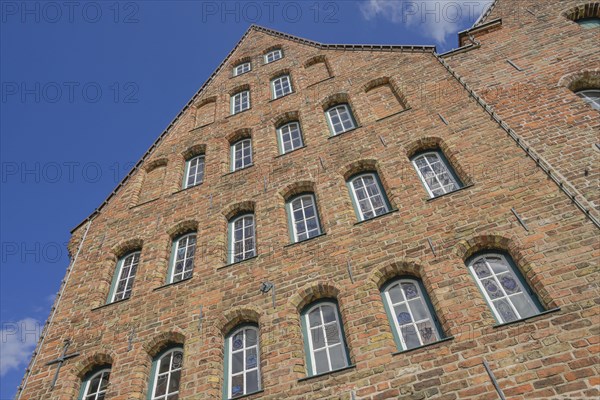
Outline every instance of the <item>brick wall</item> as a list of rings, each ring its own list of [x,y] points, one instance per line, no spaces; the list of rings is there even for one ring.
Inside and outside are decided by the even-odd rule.
[[[260,29],[252,29],[230,59],[252,58],[253,71],[232,79],[229,62],[176,124],[143,165],[164,164],[164,180],[158,197],[142,204],[138,199],[150,175],[142,167],[94,218],[22,398],[27,399],[74,399],[79,391],[81,377],[94,366],[110,362],[112,369],[107,399],[146,399],[152,357],[168,343],[183,343],[185,355],[180,399],[220,399],[223,381],[223,337],[241,321],[259,324],[263,392],[248,398],[275,399],[341,398],[382,399],[393,398],[482,399],[497,398],[482,362],[486,359],[509,399],[598,397],[597,260],[600,252],[596,228],[461,87],[430,51],[413,52],[323,49],[284,38]],[[528,320],[499,327],[464,263],[467,257],[484,248],[508,251],[548,312]],[[380,286],[400,274],[421,277],[448,341],[398,354],[380,295]],[[299,311],[313,300],[330,297],[338,300],[353,368],[307,379]],[[431,201],[408,159],[416,151],[434,146],[441,148],[468,187]],[[394,212],[358,225],[344,178],[361,170],[377,170]],[[325,235],[290,246],[284,200],[285,196],[307,188],[314,190]],[[227,216],[252,208],[256,217],[258,258],[227,266]],[[193,279],[164,287],[173,236],[194,227],[199,232]],[[141,261],[130,300],[105,305],[118,256],[141,247]],[[384,77],[410,108],[382,119],[372,110],[367,83]],[[360,128],[331,138],[322,107],[340,97],[349,100]],[[286,116],[298,114],[307,147],[279,157],[274,126]],[[241,129],[248,129],[253,140],[254,166],[229,174],[229,140]],[[180,191],[185,157],[193,148],[205,150],[206,164],[204,184]],[[73,339],[71,349],[82,354],[64,364],[55,390],[48,391],[55,369],[44,364],[59,355],[65,338]],[[236,116],[229,116],[229,93],[242,85],[250,86],[253,108]],[[295,93],[271,102],[269,79],[282,70],[290,71]],[[316,83],[304,65],[313,57],[325,58],[333,78]],[[206,98],[215,98],[215,122],[198,128],[197,108]],[[262,64],[262,53],[276,44],[283,47],[285,58],[268,65]],[[263,280],[275,283],[275,303],[258,289]],[[514,207],[529,227],[526,231],[510,211]],[[84,225],[74,232],[73,242],[82,240]],[[446,88],[452,96],[439,94],[439,88]],[[135,335],[130,349],[128,340],[133,328]]]

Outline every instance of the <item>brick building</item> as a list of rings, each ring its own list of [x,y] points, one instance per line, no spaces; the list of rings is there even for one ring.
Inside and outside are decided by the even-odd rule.
[[[596,398],[598,394],[598,238],[599,116],[592,89],[599,89],[598,5],[573,1],[521,2],[502,0],[493,4],[472,29],[461,33],[461,48],[439,56],[431,46],[326,45],[253,26],[109,198],[74,230],[69,247],[72,259],[58,298],[17,396],[22,399],[214,399],[244,396],[249,399],[383,399],[394,398],[479,399],[508,398]]]

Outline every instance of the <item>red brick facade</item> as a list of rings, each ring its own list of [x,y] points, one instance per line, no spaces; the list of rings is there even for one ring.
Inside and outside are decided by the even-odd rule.
[[[87,221],[74,230],[70,248],[74,257],[57,309],[39,347],[20,399],[77,399],[84,375],[100,365],[111,365],[111,374],[106,399],[147,399],[153,357],[171,343],[183,346],[184,358],[179,399],[220,399],[224,380],[224,337],[240,323],[251,322],[259,326],[262,391],[247,397],[254,399],[389,399],[490,399],[499,397],[482,362],[486,361],[508,399],[598,397],[598,227],[505,131],[446,68],[444,62],[463,76],[477,92],[490,85],[485,78],[496,68],[516,84],[538,85],[501,60],[506,57],[529,69],[558,54],[529,46],[536,56],[500,56],[493,45],[526,28],[503,25],[479,38],[482,47],[440,59],[431,48],[325,46],[253,26],[218,70],[113,196]],[[516,109],[530,105],[525,115],[544,115],[538,103],[517,103],[512,97],[489,100],[508,124],[531,143],[590,203],[596,201],[591,187],[598,178],[598,152],[591,146],[597,138],[598,114],[566,90],[548,85],[550,78],[544,76],[543,90],[556,92],[554,101],[561,103],[560,117],[543,120],[571,133],[561,141],[572,150],[549,146],[553,130],[518,115]],[[532,318],[499,326],[464,262],[482,249],[508,253],[546,311]],[[397,348],[379,290],[392,278],[407,275],[421,279],[447,340],[405,352]],[[314,300],[333,298],[338,302],[351,368],[309,378],[299,312]],[[409,158],[427,148],[441,150],[464,185],[461,190],[430,200]],[[377,172],[393,212],[359,224],[346,182],[355,172]],[[308,191],[314,193],[324,235],[291,245],[285,203],[290,196]],[[239,263],[227,264],[227,220],[242,211],[255,213],[257,257]],[[190,231],[198,232],[193,278],[165,286],[173,238]],[[132,250],[142,250],[131,298],[106,305],[118,258]],[[351,105],[358,128],[332,138],[323,110],[342,101]],[[305,147],[280,156],[275,127],[290,119],[300,121]],[[252,138],[253,166],[230,173],[230,144],[243,137]],[[206,166],[203,184],[181,190],[186,158],[204,153]],[[586,50],[571,39],[569,68],[554,67],[553,77],[594,67],[576,52]],[[72,339],[70,350],[81,353],[63,365],[56,387],[49,389],[56,367],[44,365],[59,356],[65,339]],[[290,73],[294,93],[272,101],[269,81],[283,72]],[[249,88],[252,108],[230,116],[230,95]],[[283,50],[283,59],[264,65],[263,53],[276,46]],[[232,68],[244,59],[252,61],[252,71],[232,78]],[[486,57],[497,57],[479,73],[468,73]],[[578,30],[569,20],[551,29],[567,29],[571,38]],[[259,286],[266,281],[274,283],[275,293],[262,294]],[[598,66],[598,49],[587,46],[593,58]]]

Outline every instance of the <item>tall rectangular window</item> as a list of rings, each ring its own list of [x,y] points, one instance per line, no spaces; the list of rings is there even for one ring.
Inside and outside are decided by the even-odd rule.
[[[168,283],[174,283],[191,277],[193,272],[194,264],[194,259],[196,244],[196,233],[190,233],[181,237],[173,242],[171,261],[169,272]]]
[[[302,321],[306,344],[308,371],[309,375],[317,375],[344,368],[349,365],[349,361],[347,349],[342,329],[341,321],[336,303],[329,301],[316,302],[305,311],[302,316]]]
[[[432,198],[454,191],[462,187],[460,181],[447,163],[440,151],[429,151],[428,152],[420,154],[412,159],[413,164],[418,173],[420,178],[428,193]]]
[[[181,377],[181,373],[183,361],[183,349],[178,347],[167,350],[160,354],[153,360],[149,396],[149,400],[175,400],[179,399],[179,392]]]
[[[291,80],[289,75],[283,75],[276,78],[271,81],[272,96],[274,100],[275,99],[282,97],[288,94],[292,93],[292,89]]]
[[[239,262],[252,257],[256,256],[256,251],[255,228],[254,217],[251,213],[237,217],[229,223],[229,262],[232,263]]]
[[[192,158],[186,162],[186,168],[184,184],[184,188],[189,188],[201,184],[203,181],[205,165],[205,156],[201,155]]]
[[[278,138],[280,146],[280,150],[282,154],[287,153],[304,146],[302,135],[299,122],[291,122],[281,126],[277,130]]]
[[[349,131],[356,128],[356,124],[353,117],[352,113],[348,104],[342,104],[329,108],[326,113],[330,129],[333,136]]]
[[[109,296],[109,303],[126,299],[130,297],[136,274],[140,258],[140,251],[135,251],[123,257],[119,260]]]
[[[321,234],[321,230],[317,212],[316,204],[314,196],[311,194],[304,194],[296,197],[287,202],[288,211],[291,221],[291,228],[294,242],[298,242],[317,236]]]
[[[231,98],[231,114],[233,115],[241,112],[246,110],[250,108],[250,90],[245,90],[235,94]]]
[[[271,51],[265,55],[265,64],[267,64],[273,62],[282,58],[283,56],[282,50],[281,49],[278,49]]]
[[[261,389],[260,366],[259,341],[258,336],[258,328],[254,326],[246,326],[236,330],[227,336],[225,343],[226,371],[225,399],[232,399],[237,397],[254,393]]]
[[[386,213],[390,211],[390,206],[377,176],[373,173],[366,173],[354,177],[349,182],[351,192],[354,204],[360,221],[366,220]]]
[[[247,167],[252,165],[253,161],[252,154],[252,146],[250,138],[246,138],[238,141],[234,143],[231,147],[231,172],[236,171]]]

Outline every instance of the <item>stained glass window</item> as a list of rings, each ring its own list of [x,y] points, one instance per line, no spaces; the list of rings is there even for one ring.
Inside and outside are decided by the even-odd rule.
[[[194,266],[194,258],[196,246],[196,233],[190,233],[178,239],[174,242],[172,258],[170,282],[171,283],[177,282],[191,277]]]
[[[174,348],[166,352],[154,361],[154,373],[151,391],[152,395],[151,400],[175,400],[179,399],[179,391],[183,358],[183,350],[180,348]]]
[[[402,350],[406,350],[435,342],[440,340],[442,336],[437,327],[433,317],[433,311],[429,308],[427,295],[423,290],[419,281],[411,278],[402,278],[388,285],[382,293],[388,313],[391,318],[391,323]]]
[[[448,164],[438,151],[431,151],[421,154],[413,158],[412,162],[431,198],[454,191],[460,188],[461,184],[455,177]]]
[[[84,380],[83,385],[83,391],[79,398],[83,400],[104,400],[107,389],[110,376],[110,368],[105,368],[90,376],[88,379]]]
[[[256,392],[261,389],[260,374],[260,363],[258,329],[252,326],[246,326],[235,331],[227,338],[227,352],[226,356],[228,361],[227,382],[228,397],[232,398]]]
[[[523,282],[518,271],[513,267],[512,262],[508,257],[502,254],[486,253],[472,259],[468,265],[480,289],[497,319],[502,323],[518,320],[538,314],[542,310],[527,285]]]
[[[110,297],[110,302],[113,302],[126,299],[130,297],[136,274],[140,258],[140,252],[136,251],[125,256],[119,260],[115,277],[113,282],[112,293]]]
[[[230,224],[230,254],[229,261],[230,263],[242,261],[255,256],[256,254],[255,231],[254,216],[250,214],[246,214],[235,219]]]
[[[375,174],[371,173],[366,173],[355,177],[349,182],[355,206],[359,215],[359,220],[363,221],[386,213],[390,211],[387,200],[383,191]]]

